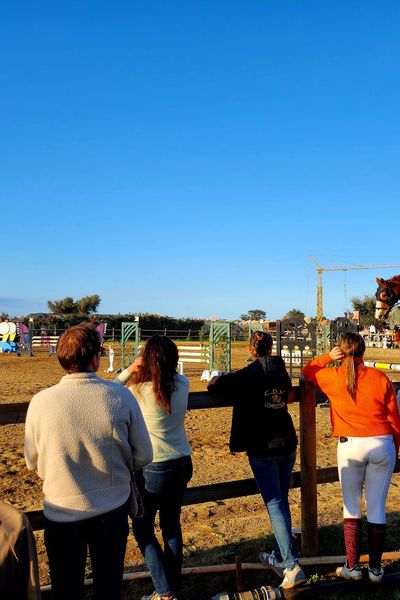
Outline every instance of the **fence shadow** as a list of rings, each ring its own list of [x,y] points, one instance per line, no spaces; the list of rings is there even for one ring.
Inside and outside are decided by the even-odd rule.
[[[308,584],[304,592],[304,597],[331,600],[368,600],[373,599],[400,600],[400,591],[397,585],[383,587],[366,585],[364,589],[355,591],[351,583],[342,584],[335,576],[336,563],[328,565],[307,565],[304,569],[308,577]],[[245,563],[258,563],[258,554],[263,549],[273,549],[274,539],[272,534],[255,538],[244,539],[205,550],[184,552],[184,567],[230,564],[234,564],[237,556]],[[183,600],[208,600],[215,594],[225,591],[229,593],[237,592],[236,571],[225,573],[195,574],[183,576],[182,588],[179,598]],[[339,556],[345,554],[342,526],[340,522],[319,527],[319,538],[320,556]],[[267,569],[259,571],[243,571],[243,588],[249,590],[265,586],[278,587],[281,580],[271,571]],[[153,591],[151,580],[147,580],[124,582],[122,600],[140,600],[142,596]],[[400,548],[400,512],[388,513],[388,525],[385,549],[387,551]],[[361,554],[367,553],[366,520],[363,516]],[[388,574],[400,571],[400,561],[385,563],[385,572]],[[92,591],[88,589],[84,600],[92,600]],[[136,570],[147,570],[144,564],[138,566]],[[128,543],[132,543],[131,537]],[[45,598],[50,599],[49,594]]]

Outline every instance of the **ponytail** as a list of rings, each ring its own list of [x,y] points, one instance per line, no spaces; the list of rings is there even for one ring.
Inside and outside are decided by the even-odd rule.
[[[251,336],[249,343],[249,349],[254,357],[261,357],[269,355],[271,352],[273,344],[273,340],[270,334],[266,332],[262,331],[255,331]]]
[[[353,356],[348,356],[345,358],[346,368],[346,375],[347,389],[349,393],[352,398],[353,402],[355,401],[356,385],[356,370]]]
[[[355,402],[357,382],[357,369],[354,358],[362,358],[365,351],[365,343],[363,338],[358,334],[348,333],[343,336],[340,342],[340,348],[345,357],[344,361],[343,361],[346,366],[346,380],[347,390],[353,401]]]

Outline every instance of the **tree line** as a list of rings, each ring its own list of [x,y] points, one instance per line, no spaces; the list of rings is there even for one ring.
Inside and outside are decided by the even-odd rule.
[[[97,322],[106,322],[109,328],[121,329],[121,322],[132,322],[140,318],[140,328],[151,330],[203,330],[207,320],[198,318],[179,318],[146,313],[104,314],[97,313],[101,300],[99,294],[94,294],[75,300],[70,296],[57,300],[51,300],[47,302],[50,313],[37,313],[21,317],[21,321],[27,321],[29,317],[33,317],[35,329],[62,329],[86,321]],[[373,324],[379,329],[385,325],[375,320],[375,296],[366,295],[362,298],[357,296],[351,299],[353,310],[358,312],[358,321],[361,328],[368,327]],[[244,321],[267,321],[267,311],[257,308],[240,315],[239,320]],[[301,310],[294,308],[281,317],[281,320],[294,320],[305,318],[305,314]],[[391,311],[389,318],[389,325],[392,329],[400,323],[400,308],[396,308]],[[234,338],[240,339],[242,333],[236,329]],[[3,313],[0,318],[9,319],[8,315]]]

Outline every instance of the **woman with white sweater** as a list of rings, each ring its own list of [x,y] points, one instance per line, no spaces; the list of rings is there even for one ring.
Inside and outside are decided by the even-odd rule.
[[[143,355],[118,376],[117,380],[123,384],[129,383],[129,388],[137,399],[150,435],[154,455],[153,462],[145,467],[136,474],[144,505],[144,517],[133,520],[133,530],[136,540],[150,570],[155,591],[148,598],[152,600],[174,600],[180,586],[182,559],[182,535],[180,521],[180,515],[184,492],[192,475],[191,449],[187,438],[184,424],[188,401],[189,383],[185,377],[176,372],[178,360],[178,350],[174,342],[165,336],[154,335],[148,340],[143,351]],[[159,514],[163,541],[163,549],[155,536],[154,527],[157,510]]]
[[[89,547],[94,585],[94,599],[99,600],[120,600],[121,587],[128,530],[128,498],[130,494],[130,479],[133,466],[142,467],[152,460],[152,447],[142,415],[137,403],[128,390],[98,377],[96,373],[100,365],[101,345],[97,331],[89,326],[79,325],[69,329],[60,336],[57,347],[57,356],[66,373],[59,383],[38,393],[30,402],[25,425],[25,457],[28,468],[36,470],[43,483],[45,527],[45,542],[48,555],[53,596],[55,600],[80,600],[84,598],[84,580],[87,551]]]

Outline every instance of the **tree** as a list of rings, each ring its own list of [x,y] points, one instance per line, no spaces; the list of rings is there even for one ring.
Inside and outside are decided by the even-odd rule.
[[[64,299],[53,301],[48,300],[48,307],[53,314],[63,316],[69,315],[86,316],[96,312],[101,300],[99,296],[97,294],[84,297],[76,301],[74,301],[72,297],[65,297]]]
[[[301,310],[297,309],[290,309],[282,318],[282,320],[289,320],[304,319],[305,315]]]
[[[75,304],[72,297],[66,297],[62,299],[54,301],[48,301],[48,308],[52,313],[57,315],[74,314],[76,310]]]
[[[87,296],[80,299],[75,302],[77,309],[79,313],[87,315],[97,312],[98,307],[101,301],[99,295],[95,294],[96,295]]]
[[[361,327],[368,327],[372,324],[376,325],[380,329],[383,323],[375,319],[375,312],[376,300],[374,296],[366,295],[363,297],[365,298],[355,297],[351,299],[352,304],[355,311],[359,311],[359,323]]]
[[[248,321],[252,320],[257,321],[264,320],[266,317],[266,313],[264,310],[260,309],[253,309],[248,311],[248,313],[241,315],[240,318],[241,320]]]

